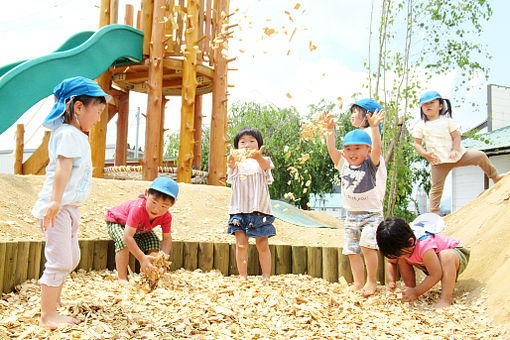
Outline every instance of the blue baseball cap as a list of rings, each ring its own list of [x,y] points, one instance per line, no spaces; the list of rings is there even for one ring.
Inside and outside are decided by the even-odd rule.
[[[371,146],[372,142],[369,134],[366,132],[360,129],[356,129],[349,132],[344,136],[343,142],[343,146],[351,145],[356,144],[363,144]]]
[[[91,79],[80,76],[75,76],[77,77],[68,78],[64,80],[53,89],[53,93],[57,100],[52,109],[42,124],[45,127],[51,130],[54,130],[63,124],[63,116],[66,107],[66,103],[71,97],[81,95],[86,95],[95,97],[99,97],[103,96],[107,102],[111,100],[111,96],[104,92],[100,86]]]
[[[442,98],[440,94],[436,91],[427,91],[429,92],[425,92],[420,98],[419,105],[423,104],[439,98]]]
[[[178,184],[172,179],[168,177],[157,177],[152,183],[149,189],[153,189],[170,196],[176,199],[178,195],[179,189]]]
[[[373,113],[377,110],[381,111],[380,110],[382,109],[380,104],[376,101],[372,99],[368,98],[364,99],[362,99],[355,102],[353,105],[357,105]]]

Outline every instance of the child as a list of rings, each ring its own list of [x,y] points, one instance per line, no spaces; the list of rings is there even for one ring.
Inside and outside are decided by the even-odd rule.
[[[461,137],[458,130],[459,124],[452,119],[452,108],[448,99],[443,99],[437,91],[429,91],[422,95],[419,102],[420,106],[420,116],[422,120],[417,123],[414,129],[413,136],[415,138],[414,145],[418,153],[427,159],[431,165],[431,172],[430,207],[431,212],[438,213],[440,209],[440,202],[446,177],[452,168],[473,165],[478,165],[494,183],[498,182],[503,176],[499,174],[486,155],[482,151],[474,150],[465,150],[461,145]],[[425,142],[427,149],[422,146],[423,141]]]
[[[49,163],[46,169],[46,179],[32,212],[41,225],[45,238],[45,268],[39,281],[41,286],[41,313],[40,326],[55,329],[60,324],[77,324],[78,320],[69,316],[60,315],[56,310],[60,298],[62,287],[67,275],[77,266],[80,260],[80,253],[77,235],[80,217],[79,206],[89,196],[92,179],[91,153],[87,133],[98,120],[110,97],[92,80],[82,77],[73,77],[62,81],[53,91],[57,101],[43,123],[44,127],[54,130],[51,135],[48,148]]]
[[[139,260],[141,272],[148,273],[155,269],[151,264],[154,259],[150,254],[161,250],[168,256],[172,247],[171,228],[172,216],[168,210],[174,204],[178,194],[178,185],[173,179],[166,177],[157,177],[139,199],[128,201],[107,211],[106,218],[106,223],[109,235],[114,240],[115,248],[115,259],[119,282],[123,284],[128,283],[128,265],[130,252]],[[161,244],[156,234],[152,229],[161,224],[162,238]]]
[[[267,238],[276,235],[276,230],[273,224],[275,218],[272,213],[268,185],[274,181],[270,169],[275,167],[269,157],[263,157],[262,153],[264,148],[262,135],[258,129],[251,127],[245,127],[238,132],[234,139],[234,149],[246,150],[246,159],[237,161],[231,153],[227,159],[228,170],[227,172],[228,178],[227,182],[231,184],[231,200],[229,209],[228,234],[234,234],[236,238],[236,261],[239,274],[242,279],[247,279],[248,237],[255,237],[261,267],[263,280],[268,283],[271,270],[271,255]]]
[[[385,112],[376,109],[374,113],[366,116],[369,123],[373,139],[364,131],[359,129],[351,131],[344,136],[343,144],[344,150],[336,150],[335,141],[334,124],[328,124],[327,145],[330,156],[337,169],[341,172],[342,193],[343,207],[348,211],[345,223],[345,232],[343,254],[348,255],[354,282],[354,290],[361,290],[362,296],[369,296],[374,294],[377,286],[377,271],[378,261],[375,234],[377,226],[382,219],[383,198],[376,186],[376,173],[380,164],[381,140],[378,124],[384,119]],[[365,284],[363,259],[360,257],[363,252],[367,273],[367,278]]]
[[[388,285],[391,290],[395,289],[397,264],[406,287],[403,292],[403,300],[411,302],[430,289],[440,280],[442,289],[440,299],[434,307],[441,308],[452,304],[452,297],[457,276],[463,272],[469,262],[470,251],[462,246],[461,242],[450,237],[436,233],[442,230],[437,224],[445,223],[439,215],[432,213],[426,213],[419,216],[412,224],[412,229],[405,220],[398,218],[388,218],[379,225],[377,231],[377,243],[382,254],[389,259],[386,266]],[[427,275],[421,283],[417,285],[413,266],[419,268]]]

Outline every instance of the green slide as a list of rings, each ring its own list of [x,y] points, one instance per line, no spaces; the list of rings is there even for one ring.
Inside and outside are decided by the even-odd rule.
[[[297,208],[286,202],[279,200],[275,200],[271,199],[271,203],[273,215],[277,218],[288,223],[300,226],[314,228],[337,228],[329,226],[323,224],[299,212]]]
[[[75,76],[83,76],[94,79],[101,75],[112,65],[123,65],[140,62],[142,58],[143,32],[126,25],[116,25],[107,25],[96,32],[82,32],[73,36],[54,52],[42,57],[14,63],[0,67],[0,135],[13,124],[31,107],[39,101],[52,93],[54,87],[63,79]]]

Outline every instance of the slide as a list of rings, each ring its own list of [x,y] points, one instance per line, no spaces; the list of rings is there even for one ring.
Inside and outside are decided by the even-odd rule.
[[[142,58],[143,32],[126,25],[115,25],[107,25],[96,32],[81,32],[68,39],[61,47],[51,54],[37,58],[13,63],[0,67],[0,135],[13,124],[31,107],[39,101],[52,94],[53,88],[63,79],[79,75],[94,79],[101,75],[112,65],[123,65],[140,62]]]

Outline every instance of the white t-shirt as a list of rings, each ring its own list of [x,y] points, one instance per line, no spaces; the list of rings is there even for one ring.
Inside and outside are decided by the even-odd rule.
[[[341,179],[343,208],[349,211],[370,212],[382,213],[383,207],[383,200],[380,196],[380,191],[376,186],[376,176],[377,168],[369,157],[359,166],[350,165],[342,156],[336,166],[341,174]]]
[[[260,212],[272,216],[272,212],[268,185],[274,181],[270,169],[275,167],[269,157],[263,157],[270,161],[270,168],[264,172],[259,164],[255,159],[249,158],[238,163],[235,169],[227,168],[227,183],[231,183],[231,201],[229,209],[229,214],[245,213]]]
[[[384,157],[381,155],[379,165],[377,169],[376,176],[376,189],[382,202],[384,201],[386,189],[387,179],[387,169],[385,163]],[[372,134],[372,130],[370,127],[363,130],[364,131],[368,133],[372,141],[373,141]]]
[[[62,197],[61,206],[70,205],[80,205],[90,194],[92,178],[92,167],[90,146],[87,135],[72,125],[64,124],[52,132],[48,147],[49,159],[49,163],[46,169],[46,178],[42,189],[39,194],[39,198],[36,202],[32,210],[32,214],[39,219],[43,218],[47,207],[50,202],[53,186],[53,182],[58,156],[61,156],[73,159],[72,169]]]
[[[425,143],[428,152],[433,152],[439,159],[441,163],[454,163],[458,161],[465,152],[465,149],[461,146],[456,158],[452,159],[449,156],[453,146],[453,141],[451,135],[451,133],[459,129],[459,124],[451,118],[441,115],[438,119],[430,121],[421,120],[415,125],[413,133],[414,138],[422,139]]]

